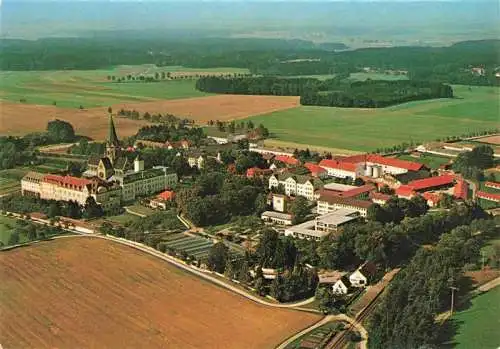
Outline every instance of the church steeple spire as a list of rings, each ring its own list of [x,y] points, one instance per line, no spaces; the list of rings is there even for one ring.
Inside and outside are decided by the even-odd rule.
[[[120,143],[119,142],[111,113],[109,117],[109,122],[108,135],[106,143],[106,156],[108,157],[112,164],[114,164],[115,160],[120,157],[121,153]]]
[[[112,115],[110,113],[109,120],[108,137],[107,142],[108,144],[112,144],[116,146],[120,145],[119,144],[119,141],[117,136],[116,131],[114,124]]]

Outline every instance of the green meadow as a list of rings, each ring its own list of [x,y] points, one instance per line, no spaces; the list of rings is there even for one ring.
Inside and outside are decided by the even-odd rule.
[[[314,146],[318,146],[361,151],[371,151],[377,148],[413,141],[430,141],[448,136],[457,135],[473,131],[492,129],[499,127],[499,101],[498,96],[500,89],[493,87],[478,87],[454,86],[455,98],[413,102],[387,108],[375,109],[361,109],[302,106],[294,109],[290,109],[252,117],[248,118],[256,123],[263,123],[271,132],[276,140]]]
[[[120,83],[108,80],[108,76],[125,77],[129,75],[136,76],[143,74],[150,76],[156,73],[166,72],[191,74],[202,73],[222,73],[226,74],[241,73],[247,73],[247,69],[229,68],[214,68],[206,69],[186,68],[178,66],[166,67],[157,67],[148,65],[140,66],[120,66],[109,69],[82,71],[75,70],[61,71],[0,71],[0,100],[31,104],[52,105],[68,108],[77,108],[81,105],[86,108],[107,106],[123,102],[135,102],[148,101],[156,99],[176,99],[203,96],[208,94],[195,90],[195,79],[162,80],[158,82],[151,82],[131,81]]]
[[[453,321],[457,323],[459,327],[456,334],[453,339],[455,349],[467,349],[471,348],[478,349],[490,349],[498,348],[500,344],[500,318],[498,315],[500,312],[500,286],[493,289],[472,299],[472,303],[471,307],[463,311],[457,312],[453,317]]]

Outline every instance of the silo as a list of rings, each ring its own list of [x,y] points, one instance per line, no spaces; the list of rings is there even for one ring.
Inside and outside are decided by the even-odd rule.
[[[371,177],[373,176],[373,165],[367,165],[366,167],[365,174],[366,176]]]

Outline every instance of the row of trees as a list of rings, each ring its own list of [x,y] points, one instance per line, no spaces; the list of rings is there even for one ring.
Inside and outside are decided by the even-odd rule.
[[[44,225],[36,224],[26,220],[16,220],[15,226],[6,226],[10,231],[10,235],[6,245],[15,245],[20,243],[26,241],[42,240],[50,236],[58,235],[64,232],[60,227],[56,226]],[[0,241],[0,247],[4,247],[4,243]]]
[[[194,145],[199,145],[202,139],[206,138],[202,128],[196,127],[187,127],[181,124],[177,125],[159,124],[161,125],[155,125],[145,126],[138,130],[134,138],[159,142],[187,140],[191,142]]]
[[[0,198],[0,209],[6,211],[20,213],[40,212],[46,215],[50,218],[55,218],[59,216],[63,216],[73,218],[93,218],[103,216],[104,212],[101,206],[96,203],[93,197],[89,197],[83,207],[74,201],[65,201],[45,200],[30,196],[11,195]]]
[[[132,110],[128,110],[121,108],[117,113],[118,116],[132,119],[136,120],[141,119],[155,123],[164,123],[172,126],[175,125],[181,127],[187,125],[191,125],[195,122],[193,120],[185,118],[180,118],[172,114],[166,113],[168,114],[154,113],[152,114],[148,112],[145,112],[142,114],[134,109]],[[109,107],[107,112],[111,113],[112,111],[111,107]]]
[[[476,220],[467,225],[460,225],[441,236],[438,243],[432,249],[420,248],[409,264],[396,275],[382,301],[375,311],[371,319],[369,327],[370,336],[369,343],[369,348],[411,348],[438,347],[442,344],[438,339],[440,327],[435,324],[436,314],[448,309],[450,298],[450,287],[459,287],[459,295],[467,293],[467,287],[464,282],[463,271],[466,266],[478,266],[481,247],[485,238],[495,233],[495,225],[493,221]]]

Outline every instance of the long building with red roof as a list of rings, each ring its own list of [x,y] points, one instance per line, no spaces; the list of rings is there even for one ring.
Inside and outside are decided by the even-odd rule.
[[[296,166],[300,164],[300,161],[297,159],[291,156],[282,155],[278,155],[273,159],[276,161],[278,161],[286,164],[292,166]]]
[[[440,176],[430,177],[428,178],[411,181],[407,185],[411,187],[416,191],[427,191],[444,187],[449,186],[454,186],[455,177],[452,175],[442,175]]]
[[[120,204],[122,193],[122,189],[117,183],[108,183],[98,178],[87,179],[70,176],[64,176],[52,174],[45,174],[34,172],[30,172],[25,175],[21,181],[22,194],[36,196],[45,200],[68,201],[73,201],[83,206],[89,197],[93,197],[95,201],[105,208],[114,206]]]
[[[340,178],[345,178],[349,177],[353,179],[357,178],[363,174],[362,168],[357,163],[347,162],[342,159],[340,160],[328,159],[324,159],[320,161],[319,166],[326,170],[329,176]]]
[[[319,165],[327,170],[329,175],[336,177],[343,178],[347,177],[356,178],[360,176],[378,177],[384,174],[398,175],[406,173],[411,171],[416,172],[426,168],[423,164],[415,162],[397,159],[397,158],[384,157],[376,154],[360,154],[362,155],[357,155],[339,158],[331,160],[327,159],[321,161]]]
[[[485,187],[487,187],[500,190],[500,183],[498,182],[488,181],[484,183]]]
[[[477,191],[476,196],[479,198],[490,201],[497,202],[497,203],[500,202],[500,194],[494,193],[489,193],[482,191]]]

